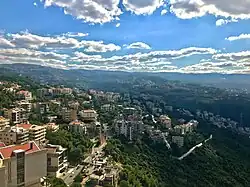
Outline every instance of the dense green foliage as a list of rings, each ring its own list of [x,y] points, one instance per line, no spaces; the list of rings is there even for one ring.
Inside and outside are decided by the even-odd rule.
[[[79,134],[73,134],[68,131],[64,130],[60,130],[56,132],[47,131],[46,135],[46,139],[48,139],[50,144],[60,145],[63,147],[68,149],[68,158],[71,164],[76,164],[80,163],[84,156],[84,153],[88,152],[92,146],[93,145],[88,138],[85,137]]]
[[[118,140],[111,140],[106,147],[106,153],[112,155],[115,161],[123,163],[124,170],[121,174],[121,186],[133,186],[149,187],[158,186],[165,187],[169,186],[173,187],[190,186],[190,187],[197,186],[201,187],[206,186],[223,186],[227,187],[242,186],[250,186],[250,165],[249,161],[250,155],[250,143],[248,137],[240,136],[228,130],[216,129],[208,124],[202,126],[197,130],[201,133],[213,133],[214,137],[212,140],[181,161],[176,159],[171,156],[171,151],[167,150],[165,146],[160,144],[155,144],[146,137],[144,137],[142,141],[137,141],[135,145],[127,144]]]
[[[51,177],[53,178],[48,178],[47,183],[48,184],[50,185],[48,186],[55,187],[67,187],[67,186],[62,179],[57,178],[55,177]]]

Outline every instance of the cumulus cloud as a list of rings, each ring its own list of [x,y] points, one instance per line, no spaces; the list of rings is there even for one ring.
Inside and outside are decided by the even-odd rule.
[[[37,7],[38,6],[36,2],[34,2],[33,5]]]
[[[250,17],[250,1],[242,0],[236,0],[238,1],[232,0],[184,0],[170,0],[170,8],[171,12],[175,14],[178,17],[182,19],[189,19],[199,17],[201,17],[207,14],[224,17],[224,18],[241,19],[249,19]]]
[[[27,32],[21,32],[23,33],[9,34],[8,33],[8,38],[0,37],[0,46],[7,47],[27,48],[34,49],[38,49],[43,48],[55,50],[60,49],[79,49],[83,48],[85,52],[104,52],[117,51],[121,49],[121,47],[114,44],[106,44],[102,41],[100,41],[78,40],[77,38],[86,36],[88,34],[82,33],[65,33],[61,35],[57,36],[42,36],[34,34]]]
[[[108,22],[119,19],[118,16],[122,14],[122,12],[118,6],[119,2],[119,0],[45,0],[45,7],[56,6],[61,7],[64,9],[64,13],[67,14],[71,15],[77,18],[78,19],[83,20],[86,22],[94,23],[98,23],[102,24]]]
[[[161,12],[161,15],[165,15],[167,12],[166,8],[165,10],[164,8]]]
[[[164,0],[123,0],[123,4],[127,10],[132,12],[138,15],[142,15],[142,14],[146,15],[150,15],[151,14],[158,8],[164,5]]]
[[[116,26],[117,28],[120,27],[120,23],[117,23]]]
[[[120,0],[45,0],[44,3],[45,7],[55,6],[63,8],[65,14],[68,14],[72,16],[85,22],[94,23],[94,24],[99,23],[101,24],[113,21],[114,20],[119,20],[119,16],[123,13],[119,7]],[[123,0],[122,2],[126,10],[131,12],[137,15],[149,15],[153,13],[156,9],[164,5],[164,0]]]
[[[11,43],[11,42],[4,38],[0,36],[0,47],[2,48],[11,47],[15,47],[15,45]]]
[[[241,34],[237,36],[231,36],[227,38],[226,39],[226,40],[233,41],[237,40],[250,39],[250,34]]]
[[[151,49],[151,48],[148,44],[141,42],[137,42],[133,43],[127,46],[128,49]]]
[[[232,61],[240,63],[246,62],[250,62],[250,51],[240,51],[242,52],[230,53],[222,53],[213,55],[212,58],[219,61]]]
[[[220,26],[225,25],[232,22],[238,22],[238,20],[234,19],[228,20],[224,19],[220,19],[216,21],[216,26]]]
[[[81,41],[81,45],[84,46],[85,50],[83,51],[88,52],[108,52],[117,51],[121,50],[121,47],[117,45],[113,44],[104,44],[104,42],[102,41]]]

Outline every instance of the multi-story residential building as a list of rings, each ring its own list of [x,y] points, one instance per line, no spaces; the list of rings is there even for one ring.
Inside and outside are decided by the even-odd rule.
[[[49,103],[45,102],[38,102],[40,103],[36,103],[35,106],[36,111],[41,114],[45,114],[45,113],[49,112]]]
[[[98,116],[97,112],[94,110],[84,110],[79,113],[80,115],[80,116],[85,123],[85,121],[88,122],[93,122],[97,120],[97,116]]]
[[[71,122],[71,124],[70,122],[68,126],[71,132],[83,134],[86,134],[87,132],[87,128],[86,126],[83,122],[76,120],[74,121]]]
[[[10,120],[10,122],[12,122],[14,124],[20,123],[23,119],[24,117],[25,119],[25,111],[20,108],[15,108],[11,109],[6,109],[4,112],[4,117]]]
[[[79,102],[72,101],[68,103],[69,108],[71,109],[78,110],[79,106],[80,106]]]
[[[47,149],[40,149],[35,142],[30,142],[23,145],[12,145],[0,148],[0,186],[3,187],[40,187],[40,179],[46,176],[47,165],[46,163]]]
[[[23,127],[21,128],[25,129],[29,131],[29,139],[34,141],[40,145],[41,144],[45,143],[46,139],[45,138],[46,132],[46,128],[45,126],[41,126],[29,124],[18,124],[15,126],[19,127]]]
[[[28,130],[21,128],[13,126],[12,127],[8,125],[3,128],[5,129],[0,130],[0,142],[2,142],[6,145],[19,144],[23,144],[28,142],[29,138],[29,134]]]
[[[133,140],[135,138],[144,131],[144,125],[140,118],[139,118],[136,116],[130,116],[127,118],[119,119],[115,121],[115,130],[118,135],[123,135],[129,139],[129,140]]]
[[[184,143],[184,137],[182,136],[172,136],[172,142],[176,144],[177,144],[178,147],[183,147]]]
[[[47,130],[49,130],[53,132],[57,132],[59,129],[60,128],[58,124],[57,126],[55,123],[50,123],[43,125],[45,126]]]
[[[10,120],[5,118],[1,116],[0,117],[0,130],[4,128],[5,126],[10,124]]]
[[[166,128],[170,129],[172,126],[171,120],[168,116],[164,115],[161,115],[159,118],[159,122],[165,126]]]
[[[184,135],[185,134],[189,132],[191,132],[197,127],[198,123],[198,121],[194,120],[192,120],[186,124],[178,125],[174,127],[174,131],[178,134]]]
[[[66,122],[68,122],[77,120],[77,110],[71,109],[69,109],[65,107],[64,108],[63,107],[61,111],[62,119]]]
[[[23,100],[17,103],[19,107],[24,109],[28,112],[31,112],[32,106],[33,105],[29,102],[25,100]]]
[[[55,145],[47,144],[46,148],[48,152],[47,153],[47,175],[49,176],[53,176],[58,177],[63,170],[67,169],[68,165],[67,154],[67,149],[59,145]]]
[[[28,91],[22,90],[18,92],[17,91],[17,95],[19,99],[23,99],[28,101],[32,100],[32,93]]]

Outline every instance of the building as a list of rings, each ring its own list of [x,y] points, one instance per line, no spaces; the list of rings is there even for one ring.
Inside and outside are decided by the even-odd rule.
[[[128,116],[130,117],[126,118],[115,120],[115,130],[118,135],[123,135],[130,140],[132,140],[136,138],[136,137],[144,131],[144,125],[142,121],[136,116]]]
[[[24,99],[24,100],[28,101],[32,100],[32,93],[28,91],[22,90],[16,93],[18,98],[20,99]]]
[[[28,130],[21,128],[13,126],[12,127],[8,125],[3,128],[5,129],[0,130],[0,142],[2,142],[6,145],[19,144],[24,144],[28,142],[29,138],[29,134]]]
[[[57,132],[59,129],[60,128],[58,124],[57,126],[55,123],[50,123],[43,125],[45,126],[47,130],[49,130],[53,132]]]
[[[184,143],[184,137],[182,136],[172,136],[172,142],[176,144],[177,144],[178,147],[183,147]]]
[[[44,114],[50,111],[49,108],[49,103],[45,102],[38,102],[40,103],[36,103],[35,106],[37,112],[41,114]]]
[[[94,110],[84,110],[80,112],[80,116],[84,122],[87,121],[88,122],[92,122],[97,120],[97,116],[98,116],[97,112]]]
[[[65,107],[61,109],[61,113],[63,121],[68,122],[77,120],[77,110],[71,109],[69,109]]]
[[[19,107],[24,109],[28,112],[31,112],[32,106],[33,105],[29,102],[25,100],[23,100],[17,103]]]
[[[29,131],[29,140],[33,140],[34,141],[38,144],[40,145],[41,144],[45,143],[46,139],[45,140],[46,132],[46,128],[45,126],[41,126],[29,124],[17,124],[16,127],[20,127]]]
[[[159,118],[159,122],[165,126],[166,128],[171,129],[172,125],[171,120],[167,115],[161,115]]]
[[[115,108],[115,106],[111,104],[105,104],[101,106],[101,110],[107,112],[113,111]]]
[[[69,108],[71,109],[78,110],[79,106],[80,106],[79,102],[72,101],[68,103]]]
[[[192,120],[186,124],[178,125],[174,127],[174,131],[175,133],[183,135],[187,133],[191,132],[197,127],[198,123],[198,121],[194,120]]]
[[[6,126],[10,124],[10,120],[5,118],[1,116],[0,117],[0,130],[4,128]]]
[[[83,122],[76,120],[74,121],[71,122],[71,124],[70,122],[68,126],[70,131],[75,133],[86,134],[87,132],[87,128],[86,126]]]
[[[67,169],[68,165],[67,154],[67,149],[59,145],[54,145],[48,144],[46,145],[47,153],[47,175],[49,176],[53,176],[58,177],[62,171]]]
[[[21,108],[14,108],[12,109],[6,109],[4,112],[4,117],[10,120],[11,123],[15,124],[20,123],[25,120],[27,119],[26,112],[26,110]]]
[[[47,172],[46,171],[46,161],[47,149],[40,149],[35,142],[30,142],[23,145],[13,145],[0,148],[0,186],[3,187],[40,187],[40,179],[46,176]]]

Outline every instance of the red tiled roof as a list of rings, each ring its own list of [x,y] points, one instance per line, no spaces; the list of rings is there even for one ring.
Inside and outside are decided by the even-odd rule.
[[[40,149],[34,142],[30,142],[29,143],[22,145],[13,145],[0,148],[0,154],[2,155],[3,159],[6,158],[10,158],[13,152],[13,151],[18,150],[24,150],[26,154],[34,152],[40,150]],[[32,149],[30,149],[31,145],[31,143],[33,144]]]
[[[2,142],[0,142],[0,148],[3,147],[7,146]]]
[[[17,124],[16,127],[20,127],[28,130],[31,128],[32,124]]]

